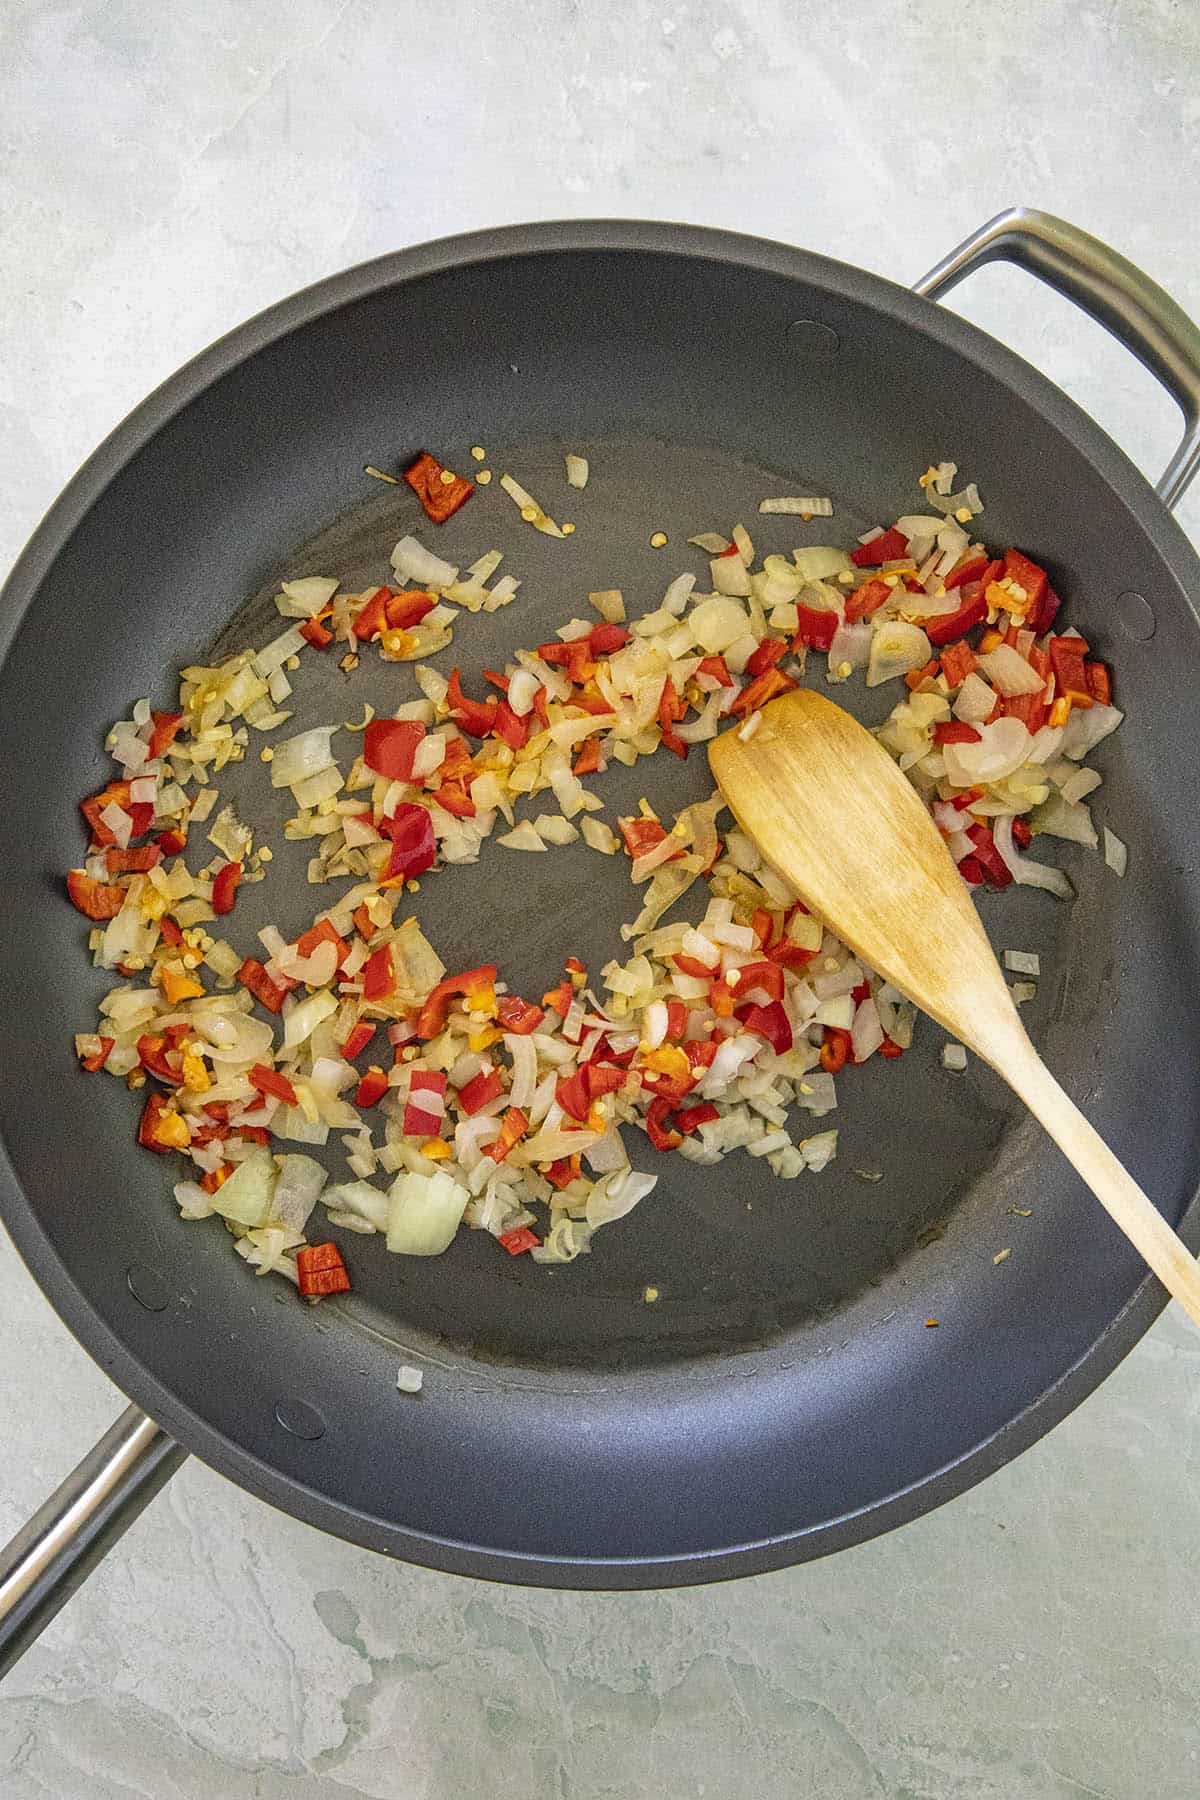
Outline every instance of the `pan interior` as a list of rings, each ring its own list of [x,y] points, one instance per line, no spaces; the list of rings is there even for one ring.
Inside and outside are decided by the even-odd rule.
[[[795,1137],[837,1126],[840,1155],[824,1172],[781,1183],[763,1162],[737,1152],[711,1170],[654,1151],[639,1130],[625,1129],[634,1163],[659,1175],[657,1189],[631,1216],[598,1234],[592,1254],[560,1269],[502,1256],[485,1234],[462,1234],[449,1254],[433,1261],[390,1257],[379,1238],[347,1239],[356,1290],[347,1310],[381,1333],[436,1335],[476,1358],[619,1364],[756,1345],[833,1310],[866,1285],[877,1284],[943,1220],[993,1157],[1011,1107],[990,1082],[964,1082],[939,1065],[944,1034],[924,1020],[910,1055],[842,1076],[837,1111],[818,1120],[798,1109],[790,1120]],[[589,590],[620,586],[631,618],[654,609],[669,578],[685,569],[707,578],[706,558],[687,537],[747,520],[760,554],[855,536],[873,521],[841,510],[833,522],[757,516],[758,502],[794,478],[703,447],[614,440],[584,445],[593,472],[582,494],[566,487],[562,444],[490,441],[488,464],[519,470],[522,483],[578,530],[564,542],[532,531],[503,492],[484,489],[443,529],[431,527],[408,490],[382,487],[290,556],[276,576],[307,571],[337,575],[349,590],[386,578],[395,539],[411,530],[459,566],[496,546],[522,584],[515,603],[495,614],[462,614],[439,667],[461,666],[468,691],[484,692],[482,671],[589,611]],[[398,917],[414,914],[450,969],[495,960],[512,988],[536,999],[559,978],[567,955],[582,957],[597,984],[604,962],[631,954],[618,929],[642,904],[625,856],[603,857],[580,841],[542,856],[506,851],[491,840],[478,862],[426,877]],[[286,811],[254,754],[222,776],[221,789],[248,822],[273,821],[267,836],[275,856],[268,882],[243,890],[236,909],[239,945],[267,922],[296,933],[341,889],[305,885],[309,845],[284,842]],[[278,735],[333,719],[362,720],[364,699],[382,714],[420,694],[412,670],[368,654],[349,679],[331,657],[306,653],[294,678],[296,716]],[[611,827],[644,796],[665,817],[714,790],[703,747],[696,746],[685,765],[661,752],[630,770],[615,763],[597,783]],[[280,629],[273,577],[223,627],[213,649],[217,655],[266,641]],[[1049,971],[1058,963],[1063,909],[1023,902],[1015,912],[1024,947],[1039,946]],[[869,695],[860,678],[836,688],[838,700],[876,723],[897,700],[896,686]],[[699,882],[680,912],[702,910],[708,890]],[[549,793],[524,806],[529,816],[556,807]],[[334,742],[345,767],[355,750],[346,732]]]

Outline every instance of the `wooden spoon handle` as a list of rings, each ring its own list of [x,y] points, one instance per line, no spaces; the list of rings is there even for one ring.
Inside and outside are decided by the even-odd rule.
[[[996,1065],[1059,1147],[1166,1288],[1196,1324],[1200,1325],[1200,1265],[1157,1209],[1040,1060],[1031,1045],[1025,1054]]]

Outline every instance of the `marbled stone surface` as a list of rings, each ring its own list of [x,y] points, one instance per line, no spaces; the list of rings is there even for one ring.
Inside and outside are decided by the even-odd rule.
[[[430,236],[521,218],[598,214],[681,218],[780,237],[910,280],[979,221],[1013,201],[1046,206],[1106,237],[1200,315],[1193,223],[1200,203],[1200,12],[1182,0],[940,7],[876,0],[836,9],[802,0],[472,4],[211,0],[159,8],[124,0],[9,0],[0,14],[0,556],[6,564],[78,461],[148,389],[216,335],[270,301],[342,265]],[[1200,1342],[1166,1317],[1100,1392],[1036,1449],[966,1497],[891,1537],[809,1568],[706,1590],[623,1597],[520,1592],[395,1567],[295,1524],[189,1464],[0,1690],[0,1793],[4,1800],[359,1800],[620,1800],[706,1794],[712,1800],[1190,1800],[1200,1789],[1194,1543],[1200,1532]],[[0,1532],[14,1529],[117,1411],[120,1400],[11,1262],[0,1328],[7,1397],[0,1476]],[[1015,271],[991,269],[955,300],[1065,385],[1150,470],[1164,462],[1178,424],[1172,407],[1128,356]],[[1181,509],[1195,531],[1200,499]]]

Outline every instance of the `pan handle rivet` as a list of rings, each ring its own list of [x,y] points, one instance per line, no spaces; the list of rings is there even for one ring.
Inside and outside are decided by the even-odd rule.
[[[1142,594],[1131,590],[1121,594],[1117,601],[1117,612],[1120,623],[1127,636],[1137,641],[1146,641],[1152,638],[1156,629],[1156,617],[1150,604]]]
[[[278,1402],[275,1409],[276,1420],[285,1431],[298,1438],[315,1441],[324,1435],[326,1428],[325,1421],[316,1409],[303,1400],[288,1399]]]
[[[813,359],[824,360],[834,357],[840,349],[841,341],[837,332],[821,322],[809,319],[796,319],[787,326],[787,339],[789,347],[793,352]]]
[[[147,1310],[155,1314],[165,1310],[170,1302],[171,1290],[164,1277],[155,1269],[145,1264],[135,1263],[126,1269],[126,1283],[131,1295]]]

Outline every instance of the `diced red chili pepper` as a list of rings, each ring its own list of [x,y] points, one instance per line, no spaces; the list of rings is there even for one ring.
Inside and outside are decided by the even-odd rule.
[[[464,478],[452,475],[448,481],[442,478],[450,473],[427,452],[422,452],[404,474],[404,479],[417,495],[429,518],[437,523],[443,523],[464,504],[474,491],[473,484]]]
[[[1031,608],[1026,617],[1027,626],[1034,630],[1039,637],[1050,632],[1062,604],[1061,600],[1053,588],[1047,583],[1040,602],[1036,610]]]
[[[695,979],[707,980],[711,977],[712,969],[699,961],[682,953],[675,953],[671,958],[679,972]]]
[[[90,877],[81,868],[68,871],[66,880],[68,895],[77,910],[93,921],[102,921],[115,917],[123,905],[126,897],[124,886],[103,883]]]
[[[327,942],[332,943],[337,951],[336,968],[340,968],[350,950],[350,946],[340,935],[330,920],[326,918],[319,921],[303,933],[296,942],[295,948],[298,955],[304,958],[311,957],[321,944]]]
[[[783,968],[803,969],[819,952],[813,950],[809,950],[783,940],[769,948],[766,953],[767,959]]]
[[[1048,580],[1046,571],[1018,550],[1011,548],[1005,552],[1003,563],[1004,577],[1019,585],[1028,596],[1031,610],[1037,609],[1040,605]]]
[[[672,1110],[671,1100],[657,1095],[648,1108],[645,1121],[646,1130],[652,1145],[656,1150],[665,1151],[676,1148],[682,1140],[682,1134],[677,1130],[667,1128],[667,1121]]]
[[[537,1031],[545,1019],[545,1010],[515,995],[507,994],[500,997],[497,1004],[497,1022],[505,1032],[519,1036],[527,1036]]]
[[[719,686],[726,687],[733,685],[733,678],[722,655],[710,655],[703,658],[696,668],[696,674],[708,677],[718,682]]]
[[[611,655],[623,647],[630,641],[631,633],[623,626],[613,623],[604,623],[592,627],[588,640],[593,657]]]
[[[176,922],[168,915],[164,915],[159,921],[159,928],[163,941],[170,946],[177,947],[183,943],[183,934]]]
[[[247,988],[266,1009],[274,1014],[280,1014],[287,993],[297,983],[286,979],[283,985],[278,985],[267,972],[263,964],[255,959],[249,958],[243,962],[237,977],[240,984]]]
[[[380,636],[387,624],[386,605],[391,596],[391,590],[385,586],[374,590],[353,618],[352,629],[355,637],[361,641],[369,642]]]
[[[568,979],[558,983],[556,988],[547,991],[543,996],[543,1003],[548,1009],[557,1013],[560,1017],[565,1018],[574,997],[574,987]]]
[[[937,660],[933,659],[919,669],[908,671],[903,678],[908,689],[915,691],[927,680],[937,676],[939,665]]]
[[[212,908],[217,915],[225,915],[232,912],[238,887],[242,879],[243,869],[241,862],[227,862],[217,872],[213,880],[212,897]]]
[[[515,1256],[539,1247],[541,1240],[528,1227],[522,1226],[499,1235],[496,1240],[509,1254]]]
[[[1058,696],[1070,698],[1074,705],[1089,707],[1094,703],[1086,675],[1085,658],[1088,647],[1083,639],[1069,636],[1057,636],[1050,639],[1049,652]]]
[[[982,579],[989,569],[991,561],[985,553],[966,553],[945,578],[943,585],[948,592],[974,581]]]
[[[709,993],[709,1003],[717,1017],[732,1017],[735,1003],[733,993],[724,980],[718,977],[711,981]]]
[[[1018,848],[1025,849],[1029,847],[1032,841],[1032,829],[1027,819],[1017,816],[1012,820],[1012,839]]]
[[[585,1071],[579,1070],[557,1081],[555,1090],[557,1103],[569,1116],[578,1122],[587,1121],[591,1103]]]
[[[248,1079],[259,1093],[280,1099],[290,1106],[297,1106],[297,1095],[292,1082],[285,1076],[273,1069],[262,1065],[253,1065],[248,1072]]]
[[[896,561],[908,554],[908,539],[894,526],[874,539],[850,552],[850,561],[857,567],[877,566],[887,561]]]
[[[298,628],[302,637],[314,648],[325,649],[333,642],[333,633],[323,624],[318,616],[314,615],[301,623]]]
[[[793,1044],[793,1033],[791,1023],[781,1002],[773,1001],[765,1006],[753,1004],[737,1010],[736,1016],[746,1029],[764,1037],[776,1054],[782,1055],[791,1049]]]
[[[391,593],[384,603],[386,623],[390,630],[408,630],[421,622],[437,605],[436,595],[424,590],[405,590]]]
[[[821,1067],[828,1073],[836,1074],[844,1067],[851,1056],[852,1041],[850,1031],[826,1025],[824,1029],[824,1041],[820,1054]]]
[[[765,993],[768,1001],[778,1001],[782,999],[784,988],[783,966],[769,959],[744,965],[737,972],[737,980],[732,989],[740,999],[750,993],[761,991]]]
[[[416,720],[372,719],[364,732],[363,759],[367,767],[391,780],[413,782],[413,758],[426,733],[425,725]]]
[[[167,1116],[178,1117],[164,1096],[155,1088],[148,1092],[139,1124],[138,1141],[141,1146],[158,1154],[168,1154],[183,1146],[164,1139],[162,1133]],[[184,1147],[190,1140],[190,1131],[184,1137]]]
[[[503,1095],[505,1090],[499,1074],[492,1068],[482,1071],[465,1084],[458,1092],[459,1103],[464,1113],[471,1117],[491,1101]]]
[[[600,767],[600,751],[599,734],[586,739],[573,766],[573,774],[577,777],[598,772]]]
[[[446,696],[451,715],[463,730],[476,737],[485,737],[491,733],[495,722],[497,703],[493,697],[485,703],[470,700],[462,694],[460,671],[456,668],[451,672]]]
[[[156,840],[158,846],[164,855],[179,855],[186,849],[187,839],[186,834],[173,830],[169,830],[159,834]]]
[[[184,723],[182,713],[152,711],[151,716],[152,729],[148,743],[149,759],[154,760],[162,757],[174,741]]]
[[[879,1047],[879,1054],[886,1059],[897,1059],[903,1055],[903,1049],[893,1040],[885,1035]]]
[[[665,1036],[667,1041],[681,1041],[687,1029],[689,1009],[685,1001],[678,998],[666,1001],[668,1020]]]
[[[985,881],[984,869],[978,859],[973,855],[967,855],[957,864],[960,875],[971,886],[982,885]]]
[[[367,1000],[380,1000],[389,998],[395,992],[396,976],[390,943],[384,944],[369,957],[363,967],[363,997]]]
[[[340,1048],[343,1059],[350,1061],[362,1053],[374,1036],[376,1027],[364,1021],[360,1021],[354,1025]]]
[[[764,908],[756,908],[753,913],[751,925],[760,947],[764,950],[769,946],[774,928],[774,924],[771,912]]]
[[[730,711],[737,716],[747,716],[776,697],[797,687],[797,682],[777,668],[772,668],[751,682],[732,702]]]
[[[340,1251],[331,1241],[323,1244],[300,1246],[296,1252],[296,1259],[299,1293],[304,1298],[315,1299],[351,1290],[351,1284]]]
[[[377,1104],[387,1092],[389,1083],[387,1074],[378,1067],[371,1066],[359,1080],[355,1095],[355,1105],[361,1109],[367,1109]]]
[[[1107,706],[1111,704],[1112,689],[1111,684],[1111,673],[1107,665],[1100,661],[1087,661],[1084,666],[1086,679],[1091,698],[1098,704]]]
[[[514,713],[507,700],[503,700],[495,708],[493,729],[494,735],[515,751],[523,749],[528,740],[530,729],[530,714],[520,716]]]
[[[82,1072],[95,1073],[102,1070],[115,1043],[115,1039],[102,1036],[99,1039],[100,1050],[80,1058],[80,1067]]]
[[[544,1173],[547,1180],[560,1191],[578,1177],[580,1173],[579,1157],[573,1156],[556,1159]]]
[[[780,637],[768,636],[761,641],[746,663],[746,673],[755,678],[776,665],[786,653],[789,647],[787,641]]]
[[[1018,718],[1032,735],[1038,731],[1045,722],[1047,711],[1043,693],[1039,691],[1031,694],[1009,695],[1003,699],[1003,716]]]
[[[718,1121],[721,1116],[718,1108],[710,1103],[700,1103],[675,1113],[674,1125],[682,1135],[689,1136],[695,1133],[702,1125]]]
[[[434,778],[440,782],[449,781],[466,781],[472,779],[475,773],[471,750],[463,737],[456,735],[447,742],[444,758]]]
[[[996,845],[991,830],[982,824],[977,823],[969,827],[966,834],[974,847],[974,856],[981,868],[987,881],[1000,889],[1012,884],[1013,878]]]
[[[162,852],[158,844],[122,849],[114,846],[105,849],[105,863],[109,874],[134,873],[144,873],[161,862]]]
[[[627,852],[634,860],[664,840],[668,834],[658,820],[641,817],[621,817],[618,822]],[[679,854],[684,854],[681,847]]]
[[[446,783],[435,790],[432,796],[435,803],[455,817],[464,818],[476,817],[477,808],[462,784],[456,783]]]
[[[960,641],[946,646],[940,657],[941,670],[952,689],[960,686],[977,667],[977,661],[973,651],[965,642]]]
[[[894,589],[884,579],[874,577],[862,584],[845,598],[845,613],[847,622],[853,622],[873,614],[893,596]]]
[[[116,844],[115,834],[99,817],[109,804],[115,804],[127,813],[132,821],[131,838],[141,837],[148,831],[153,820],[154,808],[150,803],[132,803],[131,798],[131,784],[127,781],[115,781],[97,794],[80,803],[80,809],[89,825],[94,843],[101,848]]]
[[[980,732],[967,722],[958,720],[939,721],[933,728],[933,740],[936,745],[967,743],[977,743],[982,741]]]
[[[627,1069],[593,1061],[587,1064],[582,1071],[586,1090],[589,1099],[594,1100],[607,1094],[619,1091],[627,1084]]]
[[[537,646],[537,654],[543,661],[562,668],[568,678],[573,684],[582,686],[594,676],[596,667],[590,636],[566,641],[553,641]]]
[[[433,867],[436,857],[436,842],[431,814],[426,807],[404,802],[394,812],[380,821],[379,830],[392,841],[392,851],[382,879],[411,878]]]
[[[836,611],[812,608],[797,602],[797,630],[792,642],[793,650],[808,647],[828,651],[838,628],[840,616]]]
[[[968,631],[985,619],[989,607],[983,594],[980,593],[973,598],[966,600],[954,613],[924,620],[924,627],[930,643],[939,648],[961,637]]]
[[[158,1079],[173,1087],[182,1082],[182,1072],[178,1062],[172,1063],[168,1058],[168,1047],[164,1036],[146,1034],[138,1038],[136,1046],[141,1066]]]
[[[496,965],[481,965],[476,968],[443,978],[431,991],[422,1008],[417,1021],[417,1036],[423,1040],[428,1040],[438,1035],[444,1027],[450,1001],[457,996],[464,997],[470,1009],[475,1010],[485,1006],[490,1008],[494,1000],[494,988],[497,972]]]
[[[502,1162],[529,1129],[529,1121],[526,1114],[519,1108],[509,1106],[503,1117],[499,1134],[487,1147],[485,1153],[489,1158],[498,1163]]]

